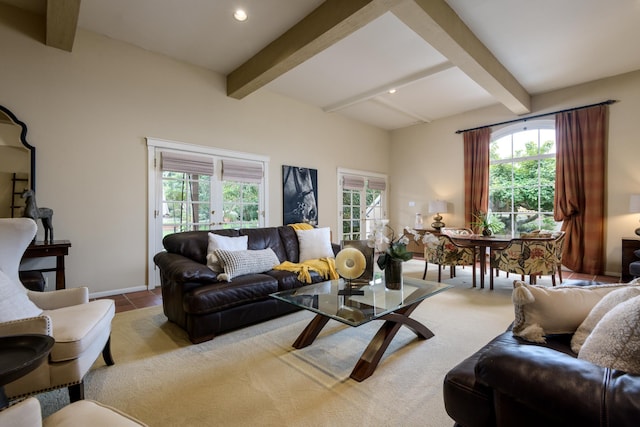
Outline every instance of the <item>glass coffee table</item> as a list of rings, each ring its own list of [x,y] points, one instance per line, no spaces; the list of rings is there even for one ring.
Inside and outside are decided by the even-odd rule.
[[[293,343],[293,348],[300,349],[311,345],[324,326],[333,319],[353,327],[357,327],[373,320],[385,320],[354,367],[350,377],[357,381],[362,381],[373,374],[381,358],[401,326],[405,326],[412,330],[418,337],[425,340],[434,336],[433,332],[421,323],[409,317],[422,301],[452,287],[442,283],[432,282],[404,276],[402,290],[387,290],[382,279],[377,277],[368,285],[352,288],[342,279],[322,282],[272,294],[271,297],[316,313],[316,315]]]

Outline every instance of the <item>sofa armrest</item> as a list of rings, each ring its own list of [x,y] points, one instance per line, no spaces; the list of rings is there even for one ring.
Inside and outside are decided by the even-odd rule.
[[[529,425],[538,425],[542,422],[548,425],[598,425],[604,413],[603,397],[612,371],[552,349],[536,345],[520,344],[520,345],[497,347],[491,349],[479,358],[475,370],[478,381],[494,390],[494,407],[498,425],[508,425],[514,423],[524,426]]]
[[[50,317],[45,315],[40,315],[42,316],[21,319],[0,323],[0,336],[20,335],[29,334],[39,334],[52,336],[52,326]]]
[[[55,309],[88,303],[89,299],[88,287],[81,287],[79,288],[74,288],[64,289],[47,292],[40,292],[28,291],[27,294],[30,300],[41,309],[46,310],[53,310]]]
[[[0,413],[0,425],[5,426],[40,427],[42,427],[41,406],[38,400],[34,397],[28,397],[28,398],[2,410]]]
[[[179,282],[204,282],[209,283],[217,280],[217,274],[204,264],[200,263],[181,255],[167,252],[160,252],[154,256],[154,262],[160,269],[162,278],[172,281]]]

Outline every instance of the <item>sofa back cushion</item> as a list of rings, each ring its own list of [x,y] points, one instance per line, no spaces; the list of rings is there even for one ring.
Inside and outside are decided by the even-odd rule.
[[[240,235],[244,235],[248,236],[248,250],[258,250],[270,248],[274,251],[280,262],[287,261],[287,254],[282,241],[277,227],[266,227],[266,228],[244,229],[239,230]]]
[[[288,261],[295,263],[299,263],[299,245],[297,236],[294,228],[288,225],[277,227],[285,250]]]
[[[202,264],[208,263],[206,259],[209,241],[208,236],[208,231],[190,231],[188,232],[181,232],[168,235],[163,238],[163,245],[167,252],[179,254],[191,259]],[[238,230],[226,229],[221,230],[210,230],[213,233],[232,237],[240,235]]]

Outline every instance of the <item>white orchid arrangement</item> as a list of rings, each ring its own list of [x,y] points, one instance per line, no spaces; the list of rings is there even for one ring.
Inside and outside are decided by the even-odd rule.
[[[384,270],[388,262],[392,259],[398,259],[403,261],[407,261],[413,258],[413,253],[406,250],[410,240],[409,235],[417,242],[422,241],[425,245],[432,246],[438,244],[438,239],[432,233],[426,233],[422,236],[412,228],[408,226],[404,227],[405,234],[396,237],[394,229],[388,225],[388,220],[379,220],[374,223],[374,229],[368,236],[368,246],[380,253],[377,262],[380,269]]]

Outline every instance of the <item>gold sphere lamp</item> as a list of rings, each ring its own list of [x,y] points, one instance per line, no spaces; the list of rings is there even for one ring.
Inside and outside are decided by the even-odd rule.
[[[429,209],[430,213],[435,213],[434,221],[431,225],[432,228],[439,231],[439,230],[446,225],[442,221],[441,213],[447,213],[448,211],[447,202],[443,200],[434,200],[429,203]]]

